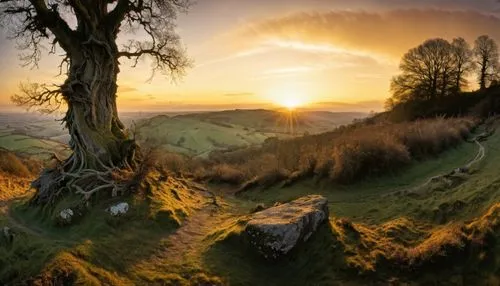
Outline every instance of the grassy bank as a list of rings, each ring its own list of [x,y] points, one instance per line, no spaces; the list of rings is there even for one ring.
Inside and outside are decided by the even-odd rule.
[[[197,180],[217,184],[224,183],[244,188],[261,187],[270,187],[279,182],[289,185],[301,180],[313,178],[334,183],[349,184],[380,175],[397,172],[415,162],[434,157],[441,153],[462,143],[479,122],[472,118],[438,118],[412,122],[398,123],[387,122],[374,124],[364,122],[343,127],[331,132],[286,140],[270,139],[259,147],[246,148],[234,151],[213,151],[208,160],[198,159],[191,159],[175,154],[162,153],[157,155],[167,168],[178,174],[192,176]]]

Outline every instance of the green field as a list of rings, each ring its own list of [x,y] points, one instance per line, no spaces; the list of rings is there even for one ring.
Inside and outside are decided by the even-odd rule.
[[[171,118],[162,116],[153,118],[138,126],[138,138],[140,142],[156,147],[164,148],[169,151],[182,153],[196,156],[206,154],[215,149],[223,149],[238,146],[245,146],[259,144],[269,137],[259,132],[245,130],[242,126],[226,127],[189,118]]]
[[[261,144],[268,138],[274,137],[283,138],[289,138],[306,134],[314,134],[332,130],[341,125],[350,124],[355,119],[363,118],[366,114],[358,113],[303,112],[298,111],[294,113],[265,110],[233,110],[228,111],[200,113],[172,116],[162,115],[138,121],[135,127],[137,139],[145,146],[181,153],[192,156],[205,156],[213,150],[244,147]]]
[[[37,157],[42,159],[50,157],[50,154],[55,153],[61,157],[65,157],[69,155],[69,151],[66,145],[59,142],[50,140],[42,139],[25,135],[13,134],[7,131],[3,131],[3,132],[0,136],[0,148],[19,153]]]

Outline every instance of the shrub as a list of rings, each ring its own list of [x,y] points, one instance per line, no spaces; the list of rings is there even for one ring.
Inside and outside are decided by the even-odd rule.
[[[352,142],[344,142],[334,147],[333,156],[334,163],[330,178],[338,182],[350,183],[357,179],[373,175],[382,173],[389,170],[394,170],[410,162],[410,154],[404,145],[390,137],[386,138],[381,137],[377,138],[371,138],[364,136]]]
[[[207,161],[188,160],[186,168],[174,167],[169,168],[189,170],[196,178],[216,182],[239,184],[246,182],[244,189],[258,185],[266,187],[284,180],[288,185],[300,179],[314,175],[320,178],[328,178],[334,182],[347,183],[396,170],[408,164],[414,159],[421,159],[436,155],[445,150],[460,143],[477,124],[477,120],[470,118],[437,118],[400,123],[373,121],[360,122],[347,126],[343,126],[331,132],[315,135],[303,136],[288,140],[268,139],[262,146],[228,151],[218,151],[211,153]],[[170,159],[175,166],[182,164],[175,163],[177,159]]]
[[[241,184],[247,179],[244,173],[235,167],[231,166],[227,164],[218,164],[220,165],[215,165],[212,169],[207,172],[209,172],[208,177],[211,182],[220,183],[226,183],[236,185]]]
[[[0,150],[0,170],[7,173],[20,177],[26,177],[31,175],[32,173],[20,158],[14,154],[8,151]],[[36,168],[32,166],[33,170]]]

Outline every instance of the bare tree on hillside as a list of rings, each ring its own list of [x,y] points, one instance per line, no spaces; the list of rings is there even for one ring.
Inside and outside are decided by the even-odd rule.
[[[14,101],[20,104],[32,106],[51,104],[57,108],[63,103],[68,107],[64,120],[71,136],[70,146],[73,152],[59,167],[45,170],[33,184],[37,191],[33,203],[43,203],[52,202],[61,194],[71,192],[81,194],[87,202],[96,192],[106,192],[110,195],[122,191],[114,179],[116,173],[126,170],[133,171],[136,167],[136,155],[137,146],[134,140],[130,139],[124,126],[119,119],[116,102],[117,80],[120,59],[125,58],[131,59],[135,65],[143,56],[151,59],[153,70],[163,72],[170,76],[181,75],[189,64],[175,29],[175,20],[179,12],[186,11],[190,4],[188,0],[0,0],[0,19],[11,35],[27,53],[22,58],[27,65],[37,65],[44,50],[43,44],[48,44],[52,53],[59,51],[65,56],[60,67],[67,75],[65,82],[53,88],[45,84],[25,86],[23,94],[13,97]],[[118,35],[132,32],[143,33],[145,37],[137,36],[121,47],[117,42]]]
[[[467,82],[466,77],[474,68],[473,53],[469,44],[462,37],[453,39],[452,43],[452,50],[455,67],[455,75],[454,88],[455,92],[460,92],[463,86],[467,86]]]
[[[393,78],[391,85],[391,89],[393,93],[393,103],[417,99],[424,99],[426,100],[448,95],[452,89],[454,82],[456,71],[455,59],[452,52],[453,48],[449,42],[443,39],[438,39],[425,40],[425,42],[417,47],[410,50],[404,55],[399,66],[401,74]]]
[[[481,90],[484,90],[491,81],[493,81],[497,75],[498,71],[499,63],[499,54],[498,47],[495,41],[487,35],[485,35],[478,37],[475,42],[474,50],[475,59],[479,69],[478,74],[478,79]]]

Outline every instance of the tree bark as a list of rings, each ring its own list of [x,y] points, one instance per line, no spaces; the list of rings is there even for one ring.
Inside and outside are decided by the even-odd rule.
[[[119,69],[117,50],[114,39],[108,40],[104,37],[96,38],[92,36],[87,40],[81,43],[79,53],[71,55],[69,75],[62,88],[63,96],[67,102],[68,108],[65,118],[66,126],[71,136],[70,145],[73,153],[62,165],[55,169],[47,170],[32,185],[38,190],[33,202],[42,203],[53,201],[64,189],[83,194],[88,200],[96,189],[116,192],[116,186],[112,181],[112,169],[134,169],[136,165],[135,153],[137,148],[134,139],[129,139],[124,126],[118,116],[116,101],[117,86],[116,82]]]
[[[487,65],[487,61],[483,59],[481,67],[480,82],[480,90],[485,90],[486,88],[486,79]]]

